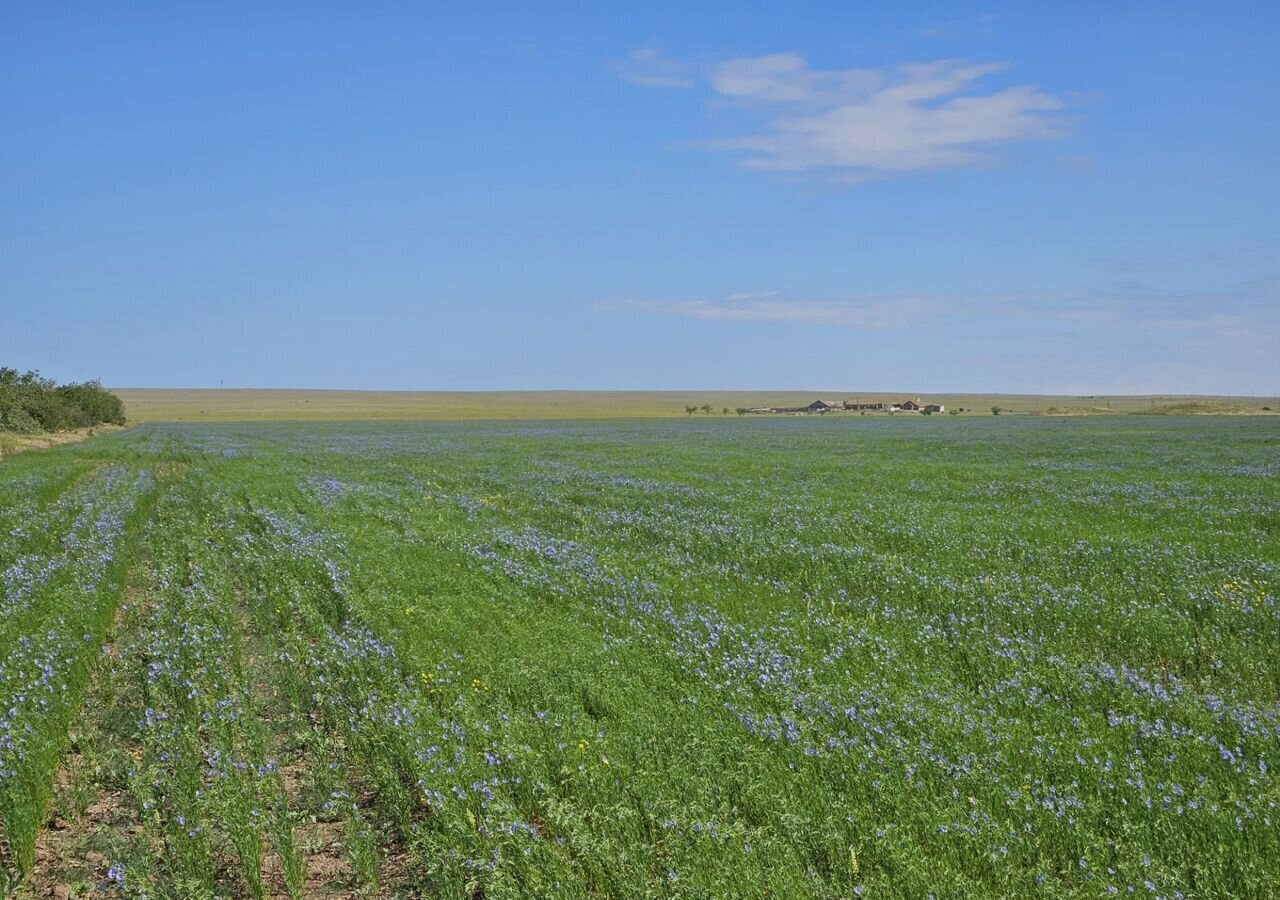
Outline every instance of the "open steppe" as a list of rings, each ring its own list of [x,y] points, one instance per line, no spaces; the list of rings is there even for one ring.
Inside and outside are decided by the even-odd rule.
[[[131,422],[170,421],[253,421],[535,419],[684,416],[684,406],[710,404],[716,416],[739,407],[802,406],[821,398],[895,402],[919,396],[974,415],[990,415],[995,404],[1010,413],[1106,414],[1174,411],[1189,414],[1264,414],[1280,410],[1280,402],[1274,398],[1153,395],[1131,396],[1087,396],[905,392],[796,391],[487,391],[447,392],[176,388],[112,388],[123,399]]]

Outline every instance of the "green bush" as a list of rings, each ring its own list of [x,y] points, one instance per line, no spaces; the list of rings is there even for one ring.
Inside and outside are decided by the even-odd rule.
[[[98,381],[60,385],[34,371],[19,373],[16,369],[0,366],[0,431],[27,433],[42,431],[61,431],[104,423],[125,424],[124,406],[120,398],[104,389]]]
[[[17,398],[10,392],[0,388],[0,431],[26,434],[41,431],[40,424]]]
[[[96,380],[77,384],[70,384],[62,386],[57,389],[59,396],[81,410],[91,421],[87,424],[108,423],[124,425],[125,421],[124,405],[120,398],[105,389]]]

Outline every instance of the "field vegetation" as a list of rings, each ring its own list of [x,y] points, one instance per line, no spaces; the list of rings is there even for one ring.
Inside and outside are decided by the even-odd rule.
[[[1270,418],[1105,417],[757,418],[681,414],[670,422],[149,424],[3,462],[0,481],[0,883],[19,897],[868,897],[872,898],[1263,897],[1280,895],[1280,431]]]

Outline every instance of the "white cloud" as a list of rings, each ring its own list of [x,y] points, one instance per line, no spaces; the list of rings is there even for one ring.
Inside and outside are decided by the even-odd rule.
[[[731,96],[780,104],[782,108],[758,133],[715,142],[716,148],[749,154],[743,164],[752,168],[790,172],[829,170],[846,180],[858,180],[879,174],[960,166],[981,162],[994,145],[1025,139],[1052,137],[1062,133],[1062,126],[1048,114],[1061,109],[1064,103],[1027,84],[987,93],[967,93],[980,79],[1005,69],[1005,64],[974,65],[950,61],[903,66],[891,72],[815,72],[807,67],[778,72],[774,63],[759,65],[759,60],[741,60],[725,64],[734,72]]]
[[[803,104],[828,104],[866,96],[883,84],[883,73],[873,69],[858,69],[832,72],[812,70],[802,57],[791,52],[730,60],[717,65],[711,73],[710,82],[712,89],[722,96],[769,102]]]
[[[779,53],[722,61],[700,74],[715,96],[763,118],[749,133],[709,143],[714,149],[742,154],[745,167],[788,173],[821,173],[835,182],[857,183],[889,174],[972,165],[987,160],[993,148],[1018,141],[1064,135],[1066,126],[1058,115],[1065,102],[1029,84],[984,91],[977,83],[1008,68],[1008,63],[971,63],[959,59],[907,64],[891,68],[830,70],[813,69],[799,53]],[[621,70],[624,78],[641,83],[689,85],[695,72],[649,51],[637,51]]]

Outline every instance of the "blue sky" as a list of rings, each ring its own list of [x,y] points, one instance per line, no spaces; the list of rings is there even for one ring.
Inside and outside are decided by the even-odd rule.
[[[449,11],[412,4],[6,4],[0,12],[0,363],[120,386],[229,386],[412,389],[813,389],[922,391],[1280,393],[1280,4],[1125,4],[780,4],[461,4]]]

